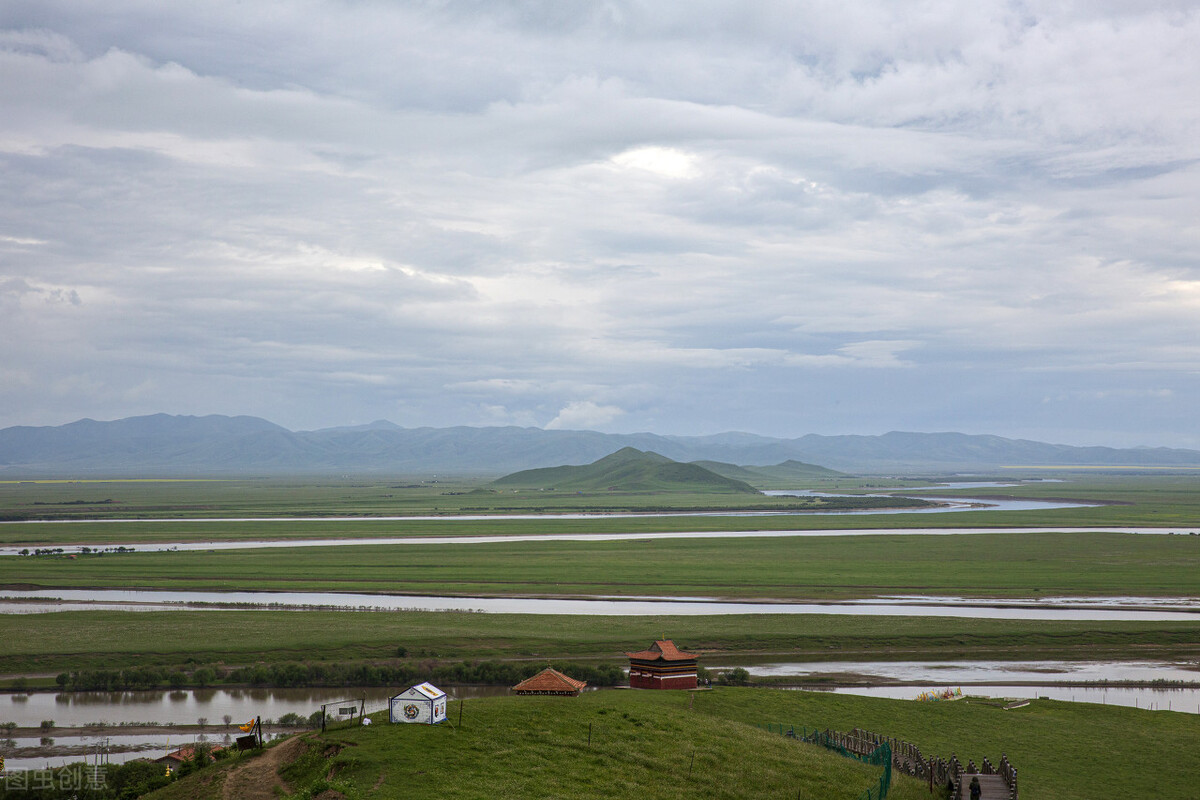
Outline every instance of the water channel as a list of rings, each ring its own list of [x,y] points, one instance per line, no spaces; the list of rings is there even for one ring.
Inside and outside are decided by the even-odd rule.
[[[1090,534],[1103,532],[1142,535],[1200,535],[1200,527],[1109,527],[1091,528],[1069,527],[983,527],[979,528],[903,528],[695,531],[623,533],[456,536],[428,536],[310,539],[279,539],[220,541],[180,541],[152,543],[128,543],[112,542],[101,545],[92,544],[91,548],[124,546],[130,551],[149,552],[178,551],[208,551],[277,548],[362,546],[367,545],[457,545],[549,541],[620,541],[676,539],[835,537],[896,535],[923,536],[1046,533]],[[19,556],[30,547],[0,547],[0,556]],[[80,550],[80,545],[64,544],[39,544],[43,548],[62,548],[68,552]]]
[[[29,614],[81,610],[121,610],[144,611],[207,608],[248,610],[285,609],[465,611],[486,613],[647,616],[676,615],[819,614],[882,616],[954,617],[1033,620],[1200,621],[1200,601],[1190,598],[1049,598],[1031,601],[904,596],[882,599],[833,602],[740,602],[704,598],[606,597],[582,598],[474,597],[364,594],[328,592],[230,592],[143,590],[55,589],[47,590],[6,590],[0,600],[0,613]]]

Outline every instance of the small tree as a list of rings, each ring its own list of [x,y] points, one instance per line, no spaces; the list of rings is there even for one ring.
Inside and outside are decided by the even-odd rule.
[[[232,716],[229,714],[225,714],[222,718],[224,724],[228,726],[232,723]]]
[[[40,724],[41,730],[46,731],[50,730],[54,728],[55,724],[54,720],[50,719],[51,720],[42,720]]]
[[[747,670],[741,667],[736,667],[733,669],[719,674],[719,681],[724,684],[734,686],[744,686],[749,684],[750,680],[750,675]]]

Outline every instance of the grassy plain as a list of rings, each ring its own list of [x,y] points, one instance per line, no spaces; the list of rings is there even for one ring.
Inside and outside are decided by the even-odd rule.
[[[580,596],[585,595],[664,595],[787,600],[856,598],[896,594],[964,595],[982,597],[1029,598],[1070,595],[1200,596],[1200,536],[1150,535],[1092,532],[918,535],[650,539],[621,541],[527,541],[469,544],[425,544],[133,553],[81,556],[75,559],[30,556],[0,558],[0,586],[50,588],[86,587],[215,590],[292,590],[407,594]]]
[[[492,698],[468,702],[459,727],[457,702],[450,705],[449,723],[433,727],[378,724],[310,735],[304,754],[282,770],[294,798],[307,798],[331,788],[348,798],[495,797],[588,797],[857,798],[881,772],[756,727],[773,721],[846,731],[856,726],[916,743],[926,754],[995,761],[1006,752],[1019,769],[1021,797],[1031,800],[1139,799],[1149,797],[1182,800],[1195,797],[1195,775],[1200,774],[1200,737],[1192,717],[1178,713],[1042,701],[1011,711],[972,701],[932,704],[816,693],[724,688],[690,696],[682,692],[595,692],[576,698]],[[202,773],[150,796],[159,800],[212,800],[221,796],[222,776],[205,781]],[[897,776],[890,797],[899,800],[930,797],[924,783]]]
[[[0,482],[0,519],[154,519],[300,516],[304,517],[340,517],[491,515],[519,513],[743,510],[820,510],[830,500],[691,492],[565,492],[529,490],[492,490],[478,481],[368,478],[351,480],[310,479],[304,480],[152,481]],[[1002,488],[950,489],[931,487],[939,480],[873,477],[814,479],[783,487],[860,495],[893,491],[921,490],[937,496],[991,496],[1023,498],[1065,498],[1113,504],[1095,508],[1026,512],[980,512],[893,518],[898,527],[980,525],[1200,525],[1200,472],[1139,474],[1076,471],[1051,473],[1063,482],[1040,481]],[[873,527],[857,518],[815,517],[817,527]],[[802,524],[803,517],[754,519],[755,523],[778,527]],[[1047,474],[1018,472],[992,477],[1001,481]],[[718,531],[746,518],[717,519]]]
[[[680,616],[586,616],[444,612],[271,611],[60,612],[34,615],[0,615],[0,674],[51,674],[69,670],[212,664],[236,665],[297,661],[390,662],[402,646],[411,659],[573,661],[624,665],[622,652],[665,636],[703,654],[708,663],[754,655],[802,661],[907,659],[1112,658],[1135,652],[1139,658],[1200,658],[1200,622],[1095,622],[816,615]]]

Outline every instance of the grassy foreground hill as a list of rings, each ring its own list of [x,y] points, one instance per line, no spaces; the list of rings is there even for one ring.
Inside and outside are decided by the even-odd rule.
[[[877,787],[884,770],[703,710],[704,696],[695,697],[693,709],[687,692],[591,691],[580,697],[503,697],[467,701],[460,722],[459,703],[451,703],[448,723],[437,725],[388,725],[386,711],[373,715],[371,727],[347,727],[305,737],[302,746],[292,744],[278,771],[292,798],[380,798],[479,798],[483,800],[541,798],[801,798],[815,800],[856,800],[868,789]],[[226,777],[195,775],[148,797],[164,800],[218,798],[240,779],[232,769]],[[923,783],[896,775],[890,796],[896,800],[926,800],[930,797]]]
[[[1200,774],[1200,735],[1194,714],[1042,700],[1010,711],[991,701],[927,703],[824,693],[744,688],[722,688],[699,693],[605,690],[575,698],[503,697],[466,701],[460,723],[458,702],[450,703],[448,722],[440,726],[388,725],[385,713],[374,714],[372,726],[335,729],[286,743],[282,751],[211,767],[148,796],[154,800],[213,800],[224,797],[248,798],[247,777],[256,777],[254,797],[271,798],[278,778],[286,785],[281,796],[303,800],[422,798],[711,798],[855,800],[876,783],[882,771],[755,727],[771,722],[847,731],[856,726],[911,741],[929,755],[996,762],[1006,752],[1019,771],[1022,800],[1143,800],[1185,800],[1195,797],[1195,776]],[[926,784],[894,773],[890,800],[930,799]]]
[[[590,464],[579,466],[568,465],[520,471],[495,480],[492,485],[501,488],[553,489],[563,491],[580,491],[613,490],[625,492],[688,491],[711,493],[735,493],[758,494],[757,490],[746,482],[720,475],[696,464],[680,463],[653,452],[644,452],[631,447],[627,447]]]

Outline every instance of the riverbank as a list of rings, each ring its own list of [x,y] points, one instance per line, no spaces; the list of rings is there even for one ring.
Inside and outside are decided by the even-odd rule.
[[[24,616],[0,615],[0,673],[34,675],[76,670],[183,669],[189,677],[202,665],[325,663],[383,664],[523,659],[625,666],[623,652],[666,635],[713,663],[735,656],[797,662],[1063,658],[1069,660],[1152,658],[1167,660],[1200,658],[1200,621],[1148,622],[1045,621],[935,617],[838,616],[825,614],[779,614],[639,617],[616,615],[588,616],[433,612],[231,611],[75,611]]]

